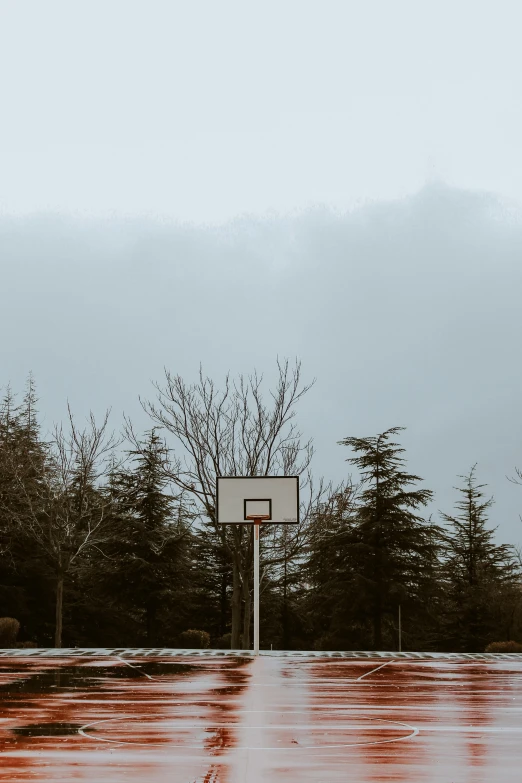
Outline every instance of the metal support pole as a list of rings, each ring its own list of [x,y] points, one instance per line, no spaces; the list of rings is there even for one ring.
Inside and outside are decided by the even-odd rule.
[[[399,643],[398,648],[399,646],[399,652],[401,652],[402,643],[401,634],[402,636],[401,621],[401,605],[399,605],[398,612],[398,621],[399,639]]]
[[[254,530],[254,655],[259,656],[259,574],[259,565],[260,561],[259,552],[259,531],[260,523],[256,522],[253,526]]]

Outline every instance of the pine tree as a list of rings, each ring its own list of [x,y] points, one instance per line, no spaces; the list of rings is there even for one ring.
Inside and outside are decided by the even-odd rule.
[[[488,528],[488,510],[494,502],[494,498],[481,502],[484,494],[481,490],[486,484],[477,485],[475,477],[476,463],[467,476],[459,476],[465,480],[465,487],[456,488],[463,497],[456,503],[457,515],[442,514],[443,519],[449,524],[449,530],[445,536],[446,558],[443,572],[446,586],[446,598],[444,632],[445,643],[453,649],[469,652],[483,651],[488,642],[495,641],[495,637],[508,634],[510,607],[514,608],[519,592],[517,584],[519,576],[513,548],[507,545],[496,545],[493,540],[496,528]]]
[[[103,488],[105,524],[108,533],[102,550],[91,550],[85,554],[80,567],[76,571],[74,580],[69,580],[68,590],[70,613],[69,622],[77,646],[139,646],[143,641],[140,634],[141,612],[132,603],[121,600],[118,577],[120,573],[120,547],[133,523],[133,514],[129,499],[131,492],[131,479],[122,466],[122,462],[113,451],[109,460],[107,480]]]
[[[18,411],[15,406],[15,397],[9,385],[5,393],[0,410],[0,553],[5,559],[11,551],[13,526],[12,521],[12,507],[17,494],[15,484],[14,468],[16,445],[16,419]]]
[[[174,496],[167,491],[166,464],[168,460],[168,450],[153,428],[139,444],[140,448],[127,453],[133,465],[130,469],[121,471],[112,477],[111,490],[114,499],[112,514],[117,513],[119,521],[117,539],[113,541],[110,555],[114,567],[108,577],[108,588],[118,595],[120,601],[132,606],[139,612],[145,626],[145,638],[148,645],[157,644],[160,615],[164,634],[166,625],[172,622],[173,601],[187,577],[189,570],[187,551],[190,536],[188,517],[181,495]]]
[[[232,569],[229,561],[228,552],[224,549],[221,537],[217,535],[213,526],[204,522],[193,534],[190,559],[190,583],[184,591],[184,601],[189,609],[191,627],[208,631],[213,640],[219,640],[221,646],[224,642],[222,638],[230,633],[230,605],[232,582]]]
[[[433,567],[437,545],[437,529],[413,512],[419,507],[425,506],[434,494],[426,489],[407,491],[407,485],[420,481],[420,477],[402,471],[401,466],[405,460],[398,455],[405,450],[396,443],[388,443],[390,436],[405,428],[396,426],[374,437],[361,438],[347,437],[339,443],[363,454],[346,460],[359,468],[364,488],[361,492],[351,547],[351,559],[357,585],[357,591],[365,602],[372,624],[374,649],[382,649],[383,637],[383,620],[387,618],[389,627],[393,628],[399,605],[403,606],[410,616],[419,609],[422,595],[429,591],[430,583],[433,579]]]
[[[1,612],[16,617],[20,617],[20,610],[24,603],[22,591],[16,591],[16,563],[15,554],[16,542],[15,527],[13,521],[13,511],[16,504],[17,491],[14,473],[14,455],[16,448],[16,417],[17,413],[14,394],[8,385],[0,409],[0,598]]]
[[[275,649],[297,649],[301,646],[306,635],[306,616],[301,601],[305,579],[304,568],[306,558],[305,545],[306,520],[303,520],[299,528],[289,525],[271,525],[261,526],[260,535],[260,609],[261,613],[260,636],[260,644],[264,646],[272,644]]]
[[[30,506],[36,518],[42,513],[41,488],[48,473],[47,458],[49,446],[41,441],[36,405],[38,401],[33,376],[29,375],[23,402],[19,405],[8,386],[0,413],[0,548],[4,555],[0,572],[0,592],[5,609],[19,618],[22,624],[22,633],[33,633],[41,628],[41,619],[45,618],[46,613],[42,606],[47,587],[48,575],[25,525],[19,523],[26,517],[26,510]]]
[[[362,619],[360,601],[361,597],[356,588],[356,568],[353,558],[357,541],[355,534],[355,514],[356,490],[350,485],[338,488],[322,503],[315,508],[312,517],[307,562],[304,570],[307,586],[303,598],[316,646],[320,649],[365,648],[367,641],[363,632],[366,607],[362,606]]]

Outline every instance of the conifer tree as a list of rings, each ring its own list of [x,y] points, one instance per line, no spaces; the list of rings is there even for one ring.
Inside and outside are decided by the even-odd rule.
[[[18,616],[18,603],[14,598],[16,580],[15,575],[16,561],[14,555],[16,540],[14,533],[13,514],[13,506],[17,495],[13,469],[13,454],[16,447],[16,433],[15,424],[16,418],[15,399],[9,385],[5,392],[0,409],[0,601],[3,608],[3,613]]]
[[[5,393],[0,410],[0,552],[5,558],[10,551],[12,540],[12,516],[11,511],[16,493],[13,470],[13,456],[16,446],[16,429],[15,425],[17,412],[15,406],[15,398],[9,385]]]
[[[446,588],[446,606],[444,626],[444,642],[452,649],[470,652],[483,651],[488,642],[495,641],[495,635],[509,635],[509,616],[519,596],[518,580],[519,572],[513,547],[506,545],[498,545],[494,543],[495,528],[488,528],[488,510],[494,502],[493,497],[481,502],[484,494],[481,490],[486,484],[477,485],[475,477],[476,463],[467,476],[460,476],[465,482],[464,487],[456,488],[463,497],[454,505],[460,513],[453,515],[442,513],[443,520],[450,525],[445,537],[445,563],[443,571]]]
[[[356,518],[357,488],[350,484],[342,485],[332,492],[327,499],[315,508],[312,516],[305,575],[308,587],[304,596],[304,605],[311,627],[316,646],[320,649],[364,648],[368,643],[364,631],[367,608],[363,595],[357,591],[356,562],[355,558],[357,542],[355,530]]]
[[[227,553],[220,538],[210,524],[204,524],[193,532],[190,561],[190,589],[184,591],[184,600],[189,601],[192,627],[205,630],[210,634],[212,639],[220,640],[220,644],[224,644],[222,638],[230,633],[230,605],[232,582],[232,570]]]
[[[433,578],[433,566],[437,544],[437,529],[414,511],[427,504],[434,494],[428,489],[408,490],[407,485],[420,481],[420,477],[404,472],[401,467],[405,460],[398,455],[405,450],[393,442],[388,442],[390,437],[405,428],[394,427],[374,437],[361,438],[347,437],[339,443],[350,447],[361,455],[346,459],[360,469],[363,488],[360,492],[356,523],[353,532],[352,552],[358,593],[365,599],[372,623],[374,649],[382,649],[383,635],[383,620],[386,616],[392,626],[399,605],[408,606],[411,612],[420,605],[422,593],[427,591]]]
[[[26,392],[22,403],[17,406],[15,396],[8,386],[0,412],[0,551],[3,555],[0,571],[0,592],[3,596],[2,604],[20,619],[24,627],[28,623],[33,626],[45,586],[45,574],[33,541],[26,526],[18,524],[29,505],[37,516],[41,511],[41,488],[48,472],[47,458],[49,446],[41,441],[36,405],[38,401],[33,376],[29,375],[26,386]]]
[[[110,486],[118,517],[117,537],[111,546],[111,557],[114,564],[113,572],[107,582],[123,601],[137,609],[144,621],[146,643],[151,645],[157,642],[160,614],[164,621],[172,607],[172,601],[189,573],[187,552],[190,535],[187,511],[181,494],[174,496],[167,491],[167,473],[168,449],[153,428],[138,444],[139,448],[128,452],[132,467],[113,475]]]

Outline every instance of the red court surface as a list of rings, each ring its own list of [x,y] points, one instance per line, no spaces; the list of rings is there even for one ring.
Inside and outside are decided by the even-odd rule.
[[[0,783],[31,781],[118,783],[128,780],[143,783],[289,783],[329,783],[399,781],[403,783],[519,783],[522,779],[522,657],[506,657],[502,660],[349,658],[263,655],[259,658],[224,655],[219,656],[147,657],[92,656],[72,657],[6,657],[0,657]]]

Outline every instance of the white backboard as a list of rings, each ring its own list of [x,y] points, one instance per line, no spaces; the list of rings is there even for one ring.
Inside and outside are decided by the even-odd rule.
[[[270,519],[263,519],[263,524],[299,524],[299,476],[285,477],[261,476],[263,477],[217,477],[217,492],[216,503],[218,524],[253,524],[247,517],[252,514],[269,515]]]

